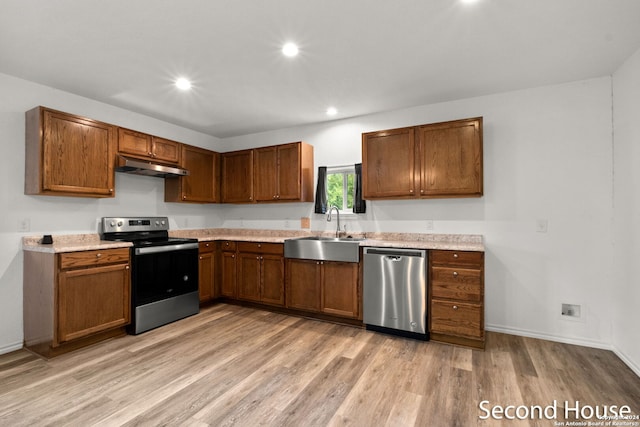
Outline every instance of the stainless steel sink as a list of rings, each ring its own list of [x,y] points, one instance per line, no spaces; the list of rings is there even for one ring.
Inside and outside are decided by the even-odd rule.
[[[291,258],[317,260],[324,261],[359,262],[359,251],[360,241],[365,239],[348,237],[338,238],[315,236],[304,237],[285,240],[284,245],[284,254],[285,258]]]

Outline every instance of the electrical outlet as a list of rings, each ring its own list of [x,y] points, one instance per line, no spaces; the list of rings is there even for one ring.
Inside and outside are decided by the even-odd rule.
[[[434,221],[432,220],[426,220],[425,223],[425,230],[428,231],[433,231],[434,227]]]
[[[29,232],[30,230],[30,219],[28,218],[23,218],[18,221],[18,231],[21,232]]]
[[[546,233],[548,230],[548,220],[546,219],[538,219],[536,222],[536,232],[541,233]]]
[[[580,318],[581,316],[581,306],[577,304],[568,304],[562,303],[561,312],[562,316],[564,316],[576,318]]]
[[[284,225],[285,229],[289,229],[290,227],[290,223],[289,219],[286,219],[284,223]]]

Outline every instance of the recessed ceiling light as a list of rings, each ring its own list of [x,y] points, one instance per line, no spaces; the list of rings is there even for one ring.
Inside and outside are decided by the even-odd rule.
[[[294,57],[298,54],[299,50],[297,46],[293,43],[290,42],[285,44],[282,48],[282,52],[285,56],[290,57]]]
[[[330,116],[333,116],[337,114],[337,109],[334,107],[330,107],[326,110],[326,114]]]
[[[191,87],[191,82],[185,78],[178,78],[175,83],[176,87],[182,90],[189,90]]]

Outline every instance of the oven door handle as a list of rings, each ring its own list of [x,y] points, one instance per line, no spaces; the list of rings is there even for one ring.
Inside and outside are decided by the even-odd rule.
[[[183,243],[172,245],[155,246],[151,247],[135,248],[134,255],[141,255],[167,252],[183,250],[192,249],[198,249],[200,245],[196,242],[192,243]]]

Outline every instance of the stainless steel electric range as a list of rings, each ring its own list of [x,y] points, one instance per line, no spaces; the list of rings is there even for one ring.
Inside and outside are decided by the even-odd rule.
[[[131,334],[138,334],[199,312],[198,277],[198,239],[176,238],[168,237],[169,222],[167,217],[104,217],[101,223],[101,235],[103,240],[131,242],[131,267],[132,323],[126,330]]]

